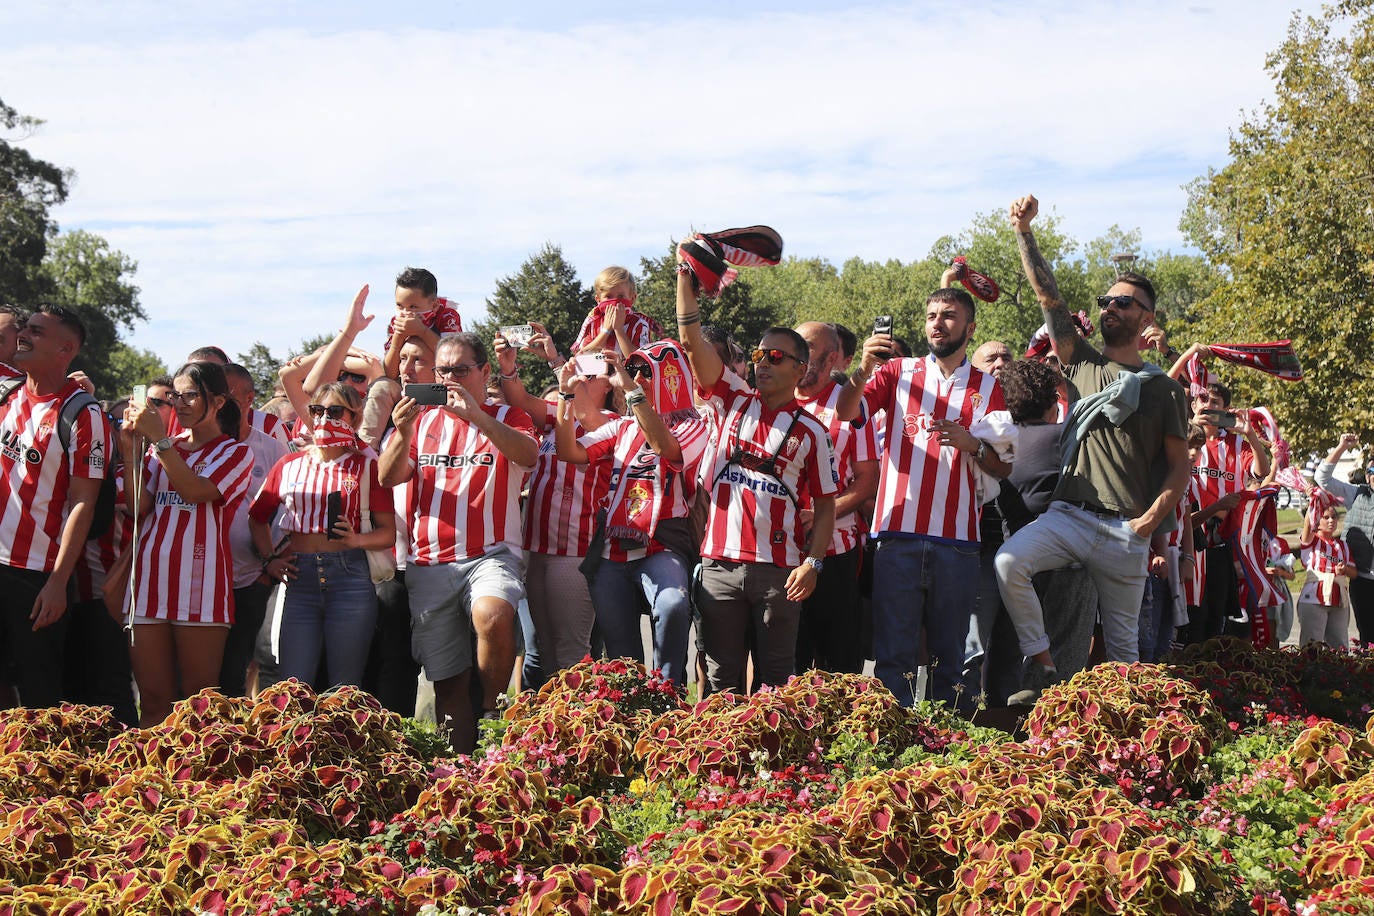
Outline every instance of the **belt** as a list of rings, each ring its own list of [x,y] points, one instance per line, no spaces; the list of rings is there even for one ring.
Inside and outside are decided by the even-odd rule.
[[[1103,518],[1112,519],[1124,519],[1128,518],[1127,514],[1117,510],[1109,510],[1090,502],[1079,500],[1074,500],[1066,499],[1061,501]]]

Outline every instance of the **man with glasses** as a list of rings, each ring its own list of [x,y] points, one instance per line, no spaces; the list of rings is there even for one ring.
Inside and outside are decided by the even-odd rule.
[[[1023,690],[1008,701],[1029,704],[1058,677],[1045,634],[1042,609],[1031,580],[1036,573],[1078,562],[1086,568],[1096,584],[1108,659],[1133,663],[1139,658],[1138,621],[1146,579],[1151,535],[1164,523],[1172,524],[1173,512],[1189,481],[1186,398],[1179,384],[1139,356],[1140,333],[1153,324],[1156,295],[1150,280],[1135,273],[1123,273],[1097,302],[1104,345],[1101,353],[1080,337],[1048,265],[1038,249],[1030,227],[1039,205],[1032,195],[1013,202],[1010,210],[1024,269],[1040,303],[1055,353],[1081,399],[1073,406],[1061,444],[1064,470],[1047,511],[1006,542],[996,559],[1001,596],[1016,627],[1022,652],[1032,660]]]
[[[976,327],[974,300],[962,289],[940,288],[926,302],[927,357],[897,357],[896,340],[888,333],[873,334],[863,346],[861,363],[840,395],[836,410],[841,418],[854,420],[863,404],[869,416],[884,413],[886,430],[875,509],[870,531],[876,542],[873,589],[875,675],[907,706],[921,699],[914,690],[922,632],[928,652],[932,698],[967,708],[973,700],[960,689],[966,644],[977,594],[979,562],[979,519],[982,504],[997,495],[998,479],[1009,475],[1017,436],[995,377],[974,367],[967,358],[967,346]]]
[[[808,366],[806,339],[789,328],[770,328],[751,355],[755,370],[755,390],[724,365],[716,349],[702,335],[698,302],[691,275],[678,265],[677,320],[682,343],[719,434],[706,484],[711,493],[704,540],[699,606],[710,690],[744,692],[745,663],[752,631],[755,684],[781,685],[793,674],[801,603],[814,592],[832,535],[838,478],[831,442],[824,426],[794,396]],[[809,500],[813,514],[809,540],[800,509]]]
[[[517,408],[486,403],[485,394],[491,374],[486,346],[476,334],[462,333],[443,336],[435,352],[434,377],[447,388],[447,404],[422,408],[413,397],[402,397],[393,410],[394,434],[388,439],[378,463],[381,482],[389,487],[413,480],[409,501],[409,546],[406,577],[413,627],[413,649],[435,689],[436,718],[446,726],[454,749],[466,753],[474,749],[476,734],[470,679],[475,660],[484,715],[496,715],[498,698],[508,686],[515,661],[515,608],[524,596],[520,494],[525,474],[536,464],[538,444],[530,416]]]

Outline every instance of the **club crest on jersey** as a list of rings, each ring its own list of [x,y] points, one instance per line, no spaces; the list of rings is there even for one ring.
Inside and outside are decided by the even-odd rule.
[[[630,518],[637,517],[651,500],[651,494],[647,486],[641,483],[635,483],[627,493],[627,511]]]
[[[359,483],[357,475],[345,475],[341,482],[341,488],[344,493],[353,493],[358,487]]]
[[[969,396],[970,403],[972,404],[974,409],[977,410],[981,403],[983,398],[980,392],[974,391]]]
[[[794,458],[800,446],[800,439],[795,436],[789,436],[783,446],[782,455],[788,458]]]
[[[678,367],[671,361],[665,360],[662,364],[661,372],[663,381],[672,398],[676,401],[682,384],[682,375]]]

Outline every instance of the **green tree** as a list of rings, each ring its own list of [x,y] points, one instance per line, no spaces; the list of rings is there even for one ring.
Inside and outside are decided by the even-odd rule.
[[[1222,269],[1226,278],[1197,306],[1195,332],[1202,343],[1291,339],[1306,371],[1304,384],[1285,383],[1258,372],[1218,367],[1242,404],[1268,404],[1298,452],[1327,449],[1342,429],[1374,435],[1374,376],[1369,370],[1374,349],[1374,229],[1370,201],[1374,199],[1374,16],[1370,0],[1352,0],[1324,8],[1318,16],[1294,15],[1283,43],[1265,61],[1274,84],[1273,99],[1247,115],[1230,137],[1230,162],[1193,183],[1181,228],[1208,259]]]
[[[533,320],[544,324],[561,353],[567,354],[584,319],[595,304],[591,290],[583,287],[574,268],[565,259],[560,247],[546,242],[538,252],[527,259],[516,273],[498,280],[492,297],[486,301],[487,318],[471,328],[489,345],[499,327],[524,324]],[[518,360],[518,370],[528,391],[540,392],[555,382],[555,376],[544,361],[527,351]]]
[[[159,356],[150,350],[132,347],[122,341],[116,343],[109,353],[106,367],[112,386],[107,395],[111,400],[128,395],[134,385],[145,384],[154,377],[169,374],[170,370]]]
[[[270,398],[278,383],[277,371],[286,360],[279,360],[271,352],[268,346],[260,341],[255,341],[246,353],[239,353],[236,361],[247,369],[253,377],[255,392],[259,399]]]
[[[137,321],[145,320],[146,316],[138,301],[139,289],[130,281],[137,268],[135,261],[111,247],[103,237],[81,230],[59,234],[51,245],[40,269],[52,291],[49,295],[52,302],[71,308],[79,314],[86,326],[86,342],[72,368],[85,372],[95,384],[99,397],[114,398],[126,394],[128,385],[144,381],[118,376],[112,356],[119,345],[121,331],[132,331]],[[127,359],[118,365],[132,366]]]
[[[32,134],[43,122],[35,118],[23,116],[0,100],[0,300],[30,308],[51,293],[51,280],[38,269],[46,254],[49,241],[56,232],[56,225],[49,216],[50,209],[66,200],[69,173],[52,164],[36,158],[16,144]]]

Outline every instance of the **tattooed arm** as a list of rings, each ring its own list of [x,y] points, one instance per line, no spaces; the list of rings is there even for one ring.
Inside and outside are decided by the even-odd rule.
[[[1011,204],[1010,217],[1015,231],[1024,271],[1039,301],[1054,351],[1063,364],[1072,363],[1075,349],[1081,339],[1069,313],[1050,268],[1039,250],[1030,227],[1031,222],[1038,212],[1038,200],[1032,195],[1026,195]]]

